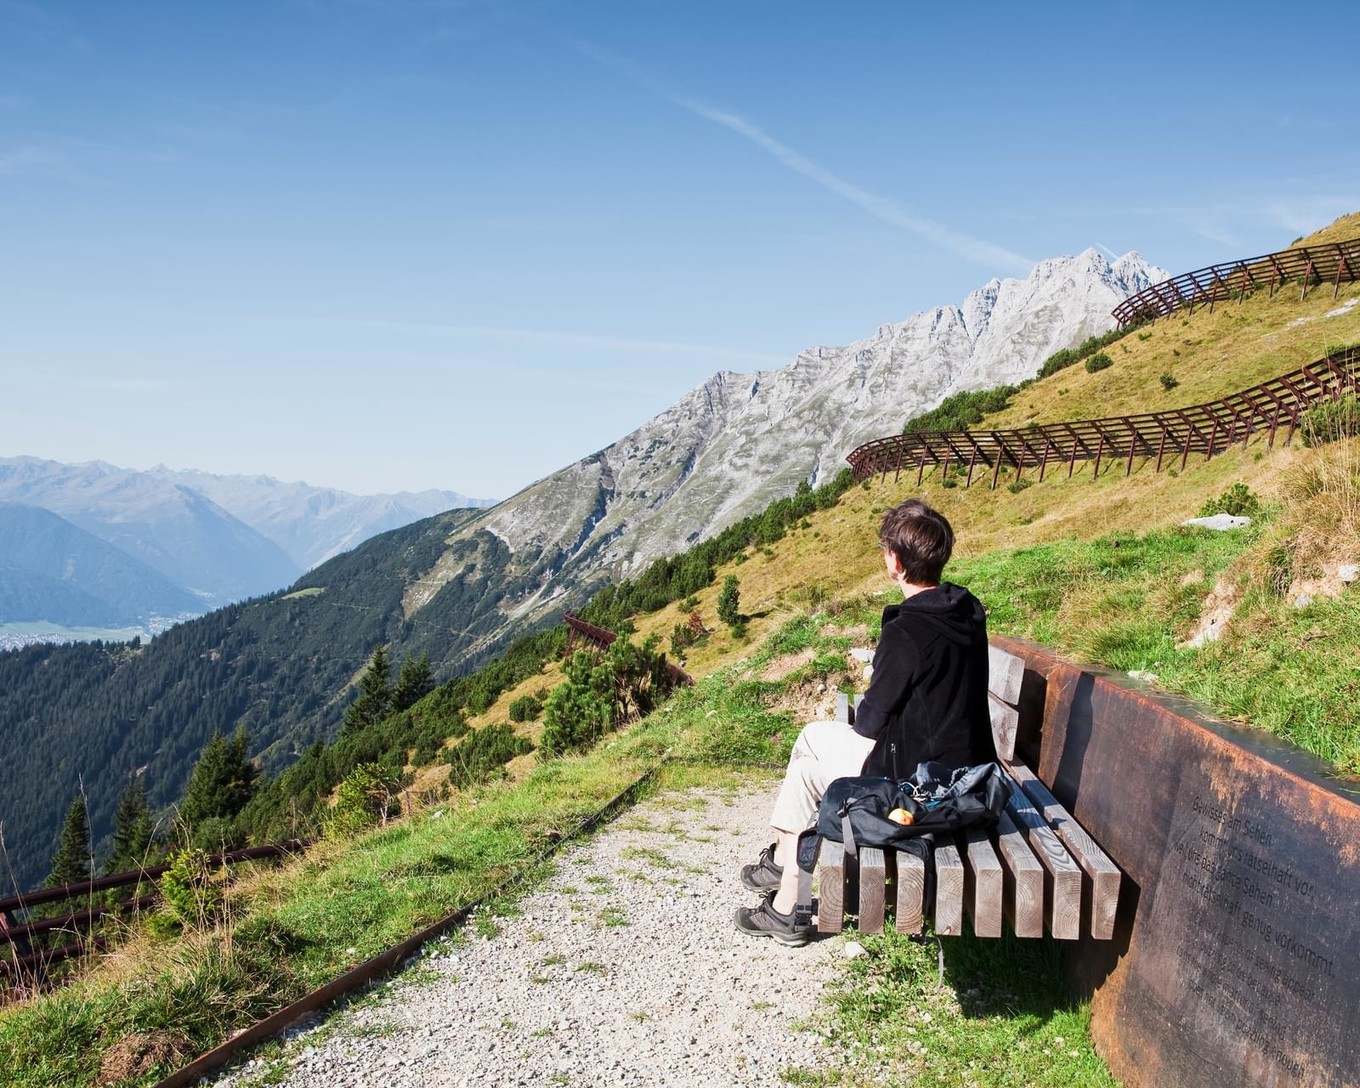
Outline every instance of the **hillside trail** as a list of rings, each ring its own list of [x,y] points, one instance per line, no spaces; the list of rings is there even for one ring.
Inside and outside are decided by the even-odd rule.
[[[276,1083],[292,1088],[455,1088],[496,1085],[564,1085],[771,1086],[784,1084],[787,1070],[836,1064],[819,1022],[827,1007],[821,998],[847,948],[842,938],[817,940],[799,949],[738,933],[733,922],[734,909],[757,898],[739,884],[738,871],[768,840],[767,820],[775,790],[764,780],[737,787],[668,793],[644,801],[587,841],[563,851],[551,879],[519,900],[517,912],[471,925],[459,936],[428,945],[426,953],[371,997],[292,1033],[280,1057],[254,1058],[211,1083],[232,1088]]]

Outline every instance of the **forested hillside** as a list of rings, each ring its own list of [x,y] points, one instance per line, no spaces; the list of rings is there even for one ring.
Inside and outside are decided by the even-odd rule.
[[[153,807],[169,804],[181,795],[195,760],[215,729],[228,733],[243,724],[267,768],[286,764],[318,737],[333,735],[341,720],[344,689],[379,644],[392,643],[399,658],[416,636],[427,647],[441,644],[438,627],[406,622],[401,601],[409,586],[427,569],[449,532],[475,512],[455,511],[383,535],[317,569],[290,590],[232,605],[175,627],[147,644],[43,645],[0,654],[0,732],[8,753],[0,768],[0,819],[15,883],[25,888],[45,876],[63,814],[83,782],[96,843],[108,834],[117,798],[128,773],[141,768]]]

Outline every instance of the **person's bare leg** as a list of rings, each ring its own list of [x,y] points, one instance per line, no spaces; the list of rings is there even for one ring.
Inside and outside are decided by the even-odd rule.
[[[783,871],[780,885],[772,904],[774,909],[783,915],[793,911],[797,900],[798,884],[797,845],[798,835],[789,832],[777,831],[776,863],[782,866]]]

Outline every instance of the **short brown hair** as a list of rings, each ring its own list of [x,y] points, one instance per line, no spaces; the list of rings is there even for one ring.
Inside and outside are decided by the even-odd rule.
[[[879,539],[882,546],[896,555],[908,580],[913,584],[932,586],[939,584],[942,571],[952,553],[954,538],[953,530],[946,518],[919,499],[910,499],[887,512],[882,521]]]

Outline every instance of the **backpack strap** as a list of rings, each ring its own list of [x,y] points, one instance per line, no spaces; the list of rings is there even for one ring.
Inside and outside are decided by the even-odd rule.
[[[842,839],[845,855],[851,858],[857,858],[858,850],[855,840],[850,818],[850,811],[853,805],[854,799],[850,797],[841,808],[841,823]]]
[[[812,918],[812,876],[822,841],[814,827],[801,833],[798,839],[797,855],[798,875],[797,896],[794,909],[794,926],[810,926]]]

